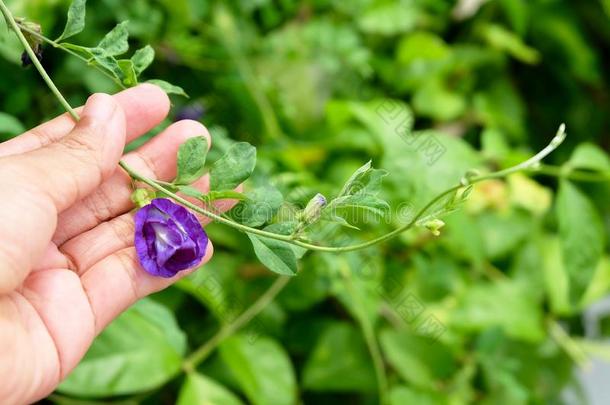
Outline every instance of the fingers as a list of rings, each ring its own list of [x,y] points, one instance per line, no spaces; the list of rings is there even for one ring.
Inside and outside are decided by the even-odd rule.
[[[89,193],[114,171],[122,152],[125,140],[125,118],[121,108],[110,95],[97,94],[90,97],[83,111],[83,118],[69,134],[57,142],[27,153],[0,158],[0,222],[2,226],[2,242],[0,246],[0,295],[17,287],[44,252],[55,230],[58,213]]]
[[[131,181],[128,175],[121,169],[117,169],[113,175],[90,195],[83,200],[60,214],[57,230],[52,240],[59,246],[69,239],[86,231],[109,219],[125,213],[134,207],[130,197],[132,190]],[[174,179],[176,172],[176,156],[179,146],[187,139],[197,136],[205,136],[208,141],[208,148],[211,142],[207,129],[201,124],[195,121],[185,120],[172,125],[137,150],[126,155],[124,159],[130,166],[143,175],[154,179],[167,180]]]
[[[37,191],[36,195],[31,197],[49,198],[59,213],[91,192],[106,178],[114,172],[125,145],[125,117],[121,108],[111,96],[104,94],[96,94],[90,97],[83,111],[82,118],[70,133],[56,142],[39,149],[23,154],[6,158],[7,167],[18,170],[21,183],[32,185]]]
[[[54,351],[60,363],[58,380],[63,378],[75,366],[85,353],[95,335],[94,317],[80,279],[75,273],[66,269],[47,270],[33,273],[28,277],[21,292],[33,308],[44,324],[55,345]]]
[[[159,87],[149,84],[143,84],[120,92],[112,96],[123,110],[126,118],[126,137],[128,143],[157,126],[168,114],[170,103],[166,94]],[[14,154],[23,153],[43,147],[60,139],[74,129],[76,123],[69,114],[66,113],[26,132],[20,136],[0,144],[0,157]],[[80,107],[75,110],[80,114],[84,108]]]
[[[80,278],[84,289],[87,293],[95,321],[95,330],[97,334],[123,311],[139,299],[167,287],[179,279],[189,274],[192,270],[179,272],[176,276],[168,279],[153,276],[141,270],[134,247],[121,250],[99,262],[90,269]],[[206,253],[200,265],[207,263],[212,255],[213,249],[211,241],[207,245]]]
[[[192,270],[183,271],[170,279],[154,277],[139,269],[135,249],[129,248],[115,253],[93,267],[81,278],[74,272],[63,269],[50,269],[34,273],[25,282],[21,292],[24,308],[20,310],[21,314],[37,321],[28,323],[29,330],[40,331],[38,337],[32,345],[33,351],[27,355],[38,361],[34,364],[44,373],[38,373],[40,378],[34,385],[30,382],[29,387],[41,389],[40,397],[53,387],[75,367],[90,346],[95,336],[117,316],[140,298],[167,287],[177,280],[189,274]],[[200,265],[206,263],[212,255],[213,248],[210,242]],[[44,358],[40,353],[49,354],[51,358]],[[26,398],[38,396],[31,393]],[[41,368],[46,364],[54,367]],[[21,294],[12,294],[19,299]],[[26,366],[32,362],[25,361]]]
[[[95,264],[110,255],[120,250],[134,246],[134,230],[133,213],[128,213],[117,217],[109,221],[102,223],[93,229],[86,232],[70,240],[60,247],[61,252],[69,258],[72,268],[82,275],[85,272]],[[235,200],[221,200],[214,203],[213,212],[225,212],[232,208],[238,201]],[[207,178],[203,178],[198,182],[194,186],[203,192],[207,191],[208,185]],[[209,218],[199,215],[198,217],[203,226],[210,222]]]

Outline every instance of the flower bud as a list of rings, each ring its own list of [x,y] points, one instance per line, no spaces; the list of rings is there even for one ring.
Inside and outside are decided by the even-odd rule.
[[[152,190],[141,188],[134,190],[131,196],[131,201],[139,208],[143,207],[149,204],[156,197],[156,193]]]
[[[435,236],[439,236],[440,234],[440,229],[445,226],[445,222],[439,219],[433,219],[427,222],[423,225]]]
[[[39,37],[34,35],[27,31],[23,31],[23,34],[34,53],[39,61],[42,61],[42,42]],[[36,23],[24,20],[20,20],[20,24],[29,30],[38,34],[42,34],[41,26]],[[32,61],[28,53],[24,51],[21,56],[22,67],[26,67],[32,64]]]
[[[325,197],[322,194],[318,193],[310,200],[301,214],[301,221],[306,224],[310,224],[316,222],[320,217],[322,209],[326,206],[327,202]]]

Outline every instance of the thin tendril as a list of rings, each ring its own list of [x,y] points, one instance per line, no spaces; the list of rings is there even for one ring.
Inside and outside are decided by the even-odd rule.
[[[133,179],[144,183],[156,190],[162,192],[175,201],[194,211],[220,223],[222,223],[239,231],[281,241],[315,251],[332,252],[339,253],[364,249],[391,239],[415,226],[426,213],[431,208],[446,196],[457,191],[466,186],[490,179],[505,177],[516,172],[531,168],[537,164],[560,145],[565,138],[565,125],[562,124],[556,135],[547,147],[531,158],[513,167],[500,171],[488,174],[464,179],[458,184],[444,191],[435,197],[427,204],[406,224],[386,234],[365,242],[347,246],[338,247],[317,245],[294,239],[293,236],[273,233],[240,224],[192,203],[172,192],[158,182],[140,174],[127,165],[123,160],[118,163],[127,173]],[[80,117],[63,96],[41,64],[21,30],[24,29],[15,20],[11,13],[2,0],[0,0],[0,9],[7,22],[16,34],[35,67],[51,91],[74,120],[78,121]],[[59,44],[35,32],[35,36],[57,47]],[[73,52],[69,52],[83,60],[87,60]],[[63,47],[59,46],[61,50],[70,51]],[[34,33],[33,31],[25,30],[29,33]]]

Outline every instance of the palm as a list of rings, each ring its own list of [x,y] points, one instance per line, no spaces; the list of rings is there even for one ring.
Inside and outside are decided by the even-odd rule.
[[[53,217],[45,219],[54,225],[54,237],[39,249],[42,253],[29,267],[29,271],[17,288],[0,297],[0,348],[2,361],[0,365],[0,398],[9,398],[2,403],[20,402],[24,399],[36,399],[48,394],[74,368],[85,353],[96,335],[113,319],[139,298],[166,287],[176,280],[156,278],[140,270],[133,245],[133,230],[131,192],[131,180],[118,166],[92,191]],[[175,155],[180,144],[190,136],[208,134],[202,125],[192,121],[183,121],[174,124],[136,151],[123,156],[127,162],[149,177],[167,180],[175,176]],[[144,86],[123,92],[115,97],[125,111],[127,142],[147,132],[164,118],[169,107],[166,97],[150,86]],[[73,124],[68,117],[62,116],[0,146],[0,157],[26,152],[59,139],[71,130]],[[31,229],[21,237],[26,240],[36,232]],[[197,185],[203,190],[207,187],[205,179]],[[212,251],[210,243],[204,262],[208,260]]]

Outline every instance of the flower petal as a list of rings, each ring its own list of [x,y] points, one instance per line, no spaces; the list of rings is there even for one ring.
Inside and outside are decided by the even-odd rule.
[[[200,262],[205,254],[208,242],[208,237],[195,215],[168,199],[154,199],[151,203],[138,211],[135,220],[136,224],[135,243],[137,254],[144,270],[153,275],[164,277],[173,277],[177,272],[194,267]]]

